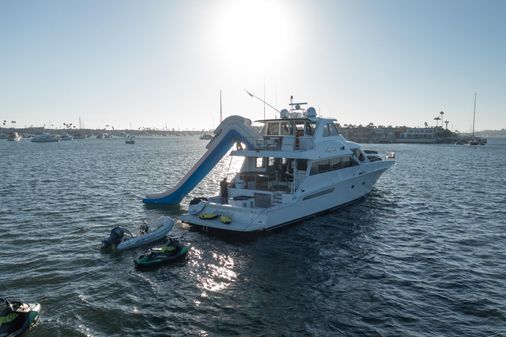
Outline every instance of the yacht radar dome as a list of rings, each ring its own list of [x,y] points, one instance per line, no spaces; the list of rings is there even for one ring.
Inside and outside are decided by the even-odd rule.
[[[317,114],[315,108],[313,107],[309,107],[306,112],[306,114],[305,112],[307,118],[316,118]]]
[[[289,111],[286,109],[282,109],[280,112],[280,118],[285,119],[289,118]]]

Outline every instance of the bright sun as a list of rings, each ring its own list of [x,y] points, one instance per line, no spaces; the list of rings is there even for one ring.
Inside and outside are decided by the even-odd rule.
[[[220,59],[233,69],[248,69],[253,72],[265,72],[274,67],[278,66],[282,60],[286,58],[294,40],[294,33],[293,26],[286,8],[280,8],[281,1],[253,0],[234,0],[223,5],[215,18],[215,30],[213,36],[216,51]]]

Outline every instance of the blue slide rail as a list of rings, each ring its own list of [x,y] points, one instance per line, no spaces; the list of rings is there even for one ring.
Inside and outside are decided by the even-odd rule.
[[[143,202],[147,204],[170,205],[179,204],[183,198],[201,182],[205,177],[227,153],[236,142],[241,142],[246,144],[246,148],[252,148],[251,139],[247,139],[234,129],[233,129],[226,132],[226,133],[216,145],[203,155],[208,157],[195,169],[177,189],[166,195],[156,198],[144,198]]]

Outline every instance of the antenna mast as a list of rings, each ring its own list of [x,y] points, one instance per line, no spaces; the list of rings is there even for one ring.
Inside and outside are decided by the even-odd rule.
[[[266,111],[265,107],[267,106],[265,106],[266,102],[265,104],[266,92],[266,84],[265,75],[264,78],[264,88],[263,88],[264,90],[263,95],[264,109],[263,113],[264,113],[263,117],[264,121],[266,117],[265,115]]]
[[[265,105],[269,106],[271,108],[277,112],[279,113],[280,111],[276,108],[270,104],[263,100],[257,96],[246,90],[244,91],[253,98],[255,98],[260,101],[264,103],[264,108],[265,110]],[[265,111],[264,113],[264,120],[265,118]]]
[[[222,92],[220,88],[220,124],[222,121]]]
[[[475,92],[474,99],[474,103],[473,120],[473,124],[472,135],[474,138],[475,128],[475,120],[476,104],[476,94]]]

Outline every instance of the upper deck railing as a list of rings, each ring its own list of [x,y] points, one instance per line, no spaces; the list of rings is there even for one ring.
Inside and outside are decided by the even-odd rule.
[[[309,150],[314,148],[314,142],[312,136],[297,136],[289,135],[279,136],[264,136],[255,140],[255,149],[258,150],[289,151]]]

